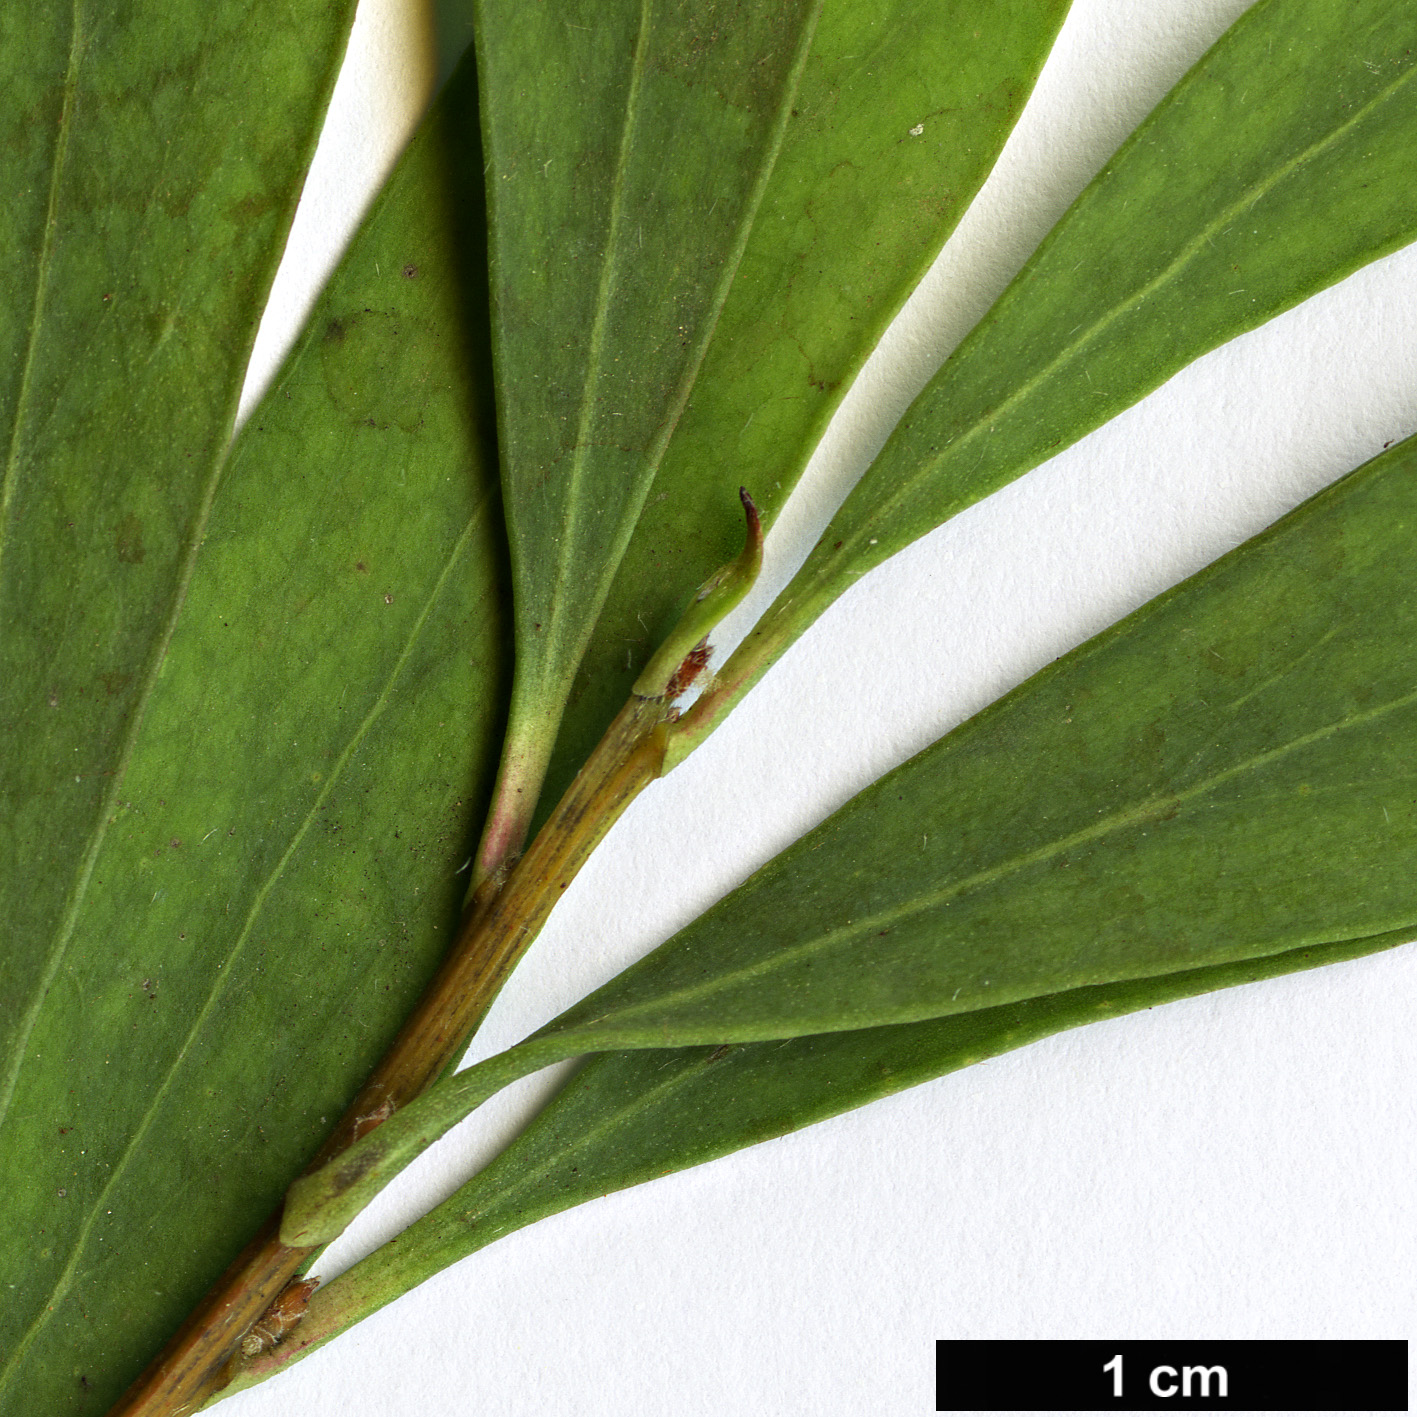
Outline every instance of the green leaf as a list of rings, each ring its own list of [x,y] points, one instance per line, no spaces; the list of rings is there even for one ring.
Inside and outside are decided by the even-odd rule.
[[[0,916],[22,949],[6,951],[0,983],[0,1108],[8,1102],[31,1011],[60,963],[75,906],[106,828],[132,728],[153,678],[234,413],[246,360],[340,55],[352,6],[303,5],[299,24],[252,27],[251,4],[232,1],[174,19],[165,6],[49,5],[38,15],[11,6],[0,21],[7,107],[0,243],[8,254],[0,278],[0,424],[5,442],[0,501],[0,591],[5,607],[0,709],[7,875]],[[259,120],[249,103],[252,68],[260,68],[265,97]]]
[[[1198,357],[1417,236],[1417,196],[1405,157],[1417,140],[1417,77],[1409,6],[1398,0],[1263,0],[1248,10],[1143,123],[1087,188],[992,309],[923,391],[822,535],[803,567],[723,670],[724,692],[670,756],[671,765],[835,598],[886,557],[1106,422]]]
[[[972,0],[898,0],[872,5],[833,0],[822,8],[778,156],[701,365],[598,618],[566,709],[543,800],[550,806],[561,792],[629,693],[637,672],[672,627],[691,588],[736,552],[741,532],[734,493],[745,483],[770,523],[789,495],[852,380],[979,190],[1023,107],[1068,8],[1067,0],[1005,0],[982,9]]]
[[[481,861],[488,871],[520,848],[575,670],[729,287],[789,116],[820,0],[748,6],[638,0],[541,8],[482,0],[477,36],[488,165],[491,279],[500,441],[516,609],[516,670],[502,791]]]
[[[253,1366],[235,1391],[280,1371],[443,1269],[522,1227],[577,1205],[788,1133],[1056,1033],[1183,998],[1351,959],[1407,942],[1401,932],[1159,977],[1100,985],[922,1022],[738,1045],[601,1054],[594,1056],[505,1151],[445,1201],[318,1292],[294,1343]]]
[[[28,868],[6,882],[11,976],[3,997],[23,1007],[23,1033],[10,1035],[13,1092],[0,1143],[6,1297],[0,1343],[0,1412],[102,1412],[268,1214],[392,1036],[434,967],[457,918],[467,846],[489,795],[508,682],[499,500],[490,453],[480,155],[471,69],[451,85],[349,251],[288,363],[221,468],[219,460],[264,284],[240,274],[222,213],[246,232],[236,198],[280,207],[257,251],[268,275],[312,138],[339,39],[321,6],[288,33],[226,7],[153,100],[156,35],[197,43],[168,17],[128,36],[143,63],[93,78],[129,96],[85,143],[155,155],[120,171],[142,202],[128,293],[148,311],[124,317],[136,341],[156,310],[236,306],[224,323],[188,330],[155,389],[128,386],[152,344],[111,356],[122,306],[101,324],[45,322],[46,403],[31,395],[32,422],[47,441],[20,463],[5,576],[29,596],[6,632],[37,664],[7,674],[8,825]],[[324,32],[322,59],[285,103],[252,120],[251,75],[283,58],[301,76]],[[123,219],[130,206],[81,189],[73,196],[74,262],[95,261],[91,223]],[[82,371],[87,408],[58,403],[60,365]],[[170,153],[190,140],[203,157],[178,187]],[[155,134],[112,126],[125,115],[150,115],[174,105]],[[86,52],[97,65],[126,46],[99,32]],[[84,282],[56,267],[52,289],[82,301]],[[60,875],[64,890],[42,921],[37,902]],[[40,837],[32,823],[65,813],[70,827]],[[92,184],[114,164],[90,161],[77,170]],[[131,396],[132,419],[103,421]],[[68,753],[80,782],[56,776]],[[187,599],[169,637],[179,583]],[[193,105],[176,104],[201,74]],[[81,586],[69,619],[56,611]]]
[[[1411,440],[1345,478],[1259,537],[1053,665],[852,800],[668,942],[521,1044],[438,1085],[332,1164],[293,1187],[282,1227],[289,1243],[330,1239],[409,1160],[501,1086],[548,1063],[584,1052],[762,1041],[956,1015],[1080,989],[1417,931],[1417,806],[1412,791],[1417,748],[1417,668],[1392,648],[1417,637],[1417,440]]]

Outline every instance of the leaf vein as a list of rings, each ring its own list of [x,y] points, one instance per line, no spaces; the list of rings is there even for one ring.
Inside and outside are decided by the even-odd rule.
[[[581,502],[577,492],[585,471],[595,399],[595,389],[600,377],[607,323],[618,274],[617,246],[624,215],[627,175],[635,131],[651,23],[652,0],[641,0],[640,17],[612,187],[604,257],[601,264],[596,307],[589,339],[575,445],[568,475],[563,532],[557,543],[556,565],[548,603],[554,616],[558,608],[566,604],[564,588],[576,548]]]

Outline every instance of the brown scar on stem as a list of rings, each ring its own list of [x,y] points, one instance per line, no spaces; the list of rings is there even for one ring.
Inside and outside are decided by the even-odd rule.
[[[671,677],[666,687],[664,698],[673,699],[682,693],[694,683],[707,666],[711,653],[706,637],[691,650]]]
[[[361,1114],[356,1118],[352,1137],[357,1141],[379,1126],[391,1116],[396,1108],[392,1099],[386,1099],[370,1112]]]
[[[247,1358],[253,1358],[277,1346],[299,1325],[320,1282],[319,1277],[309,1278],[298,1278],[287,1285],[241,1339],[240,1350]]]

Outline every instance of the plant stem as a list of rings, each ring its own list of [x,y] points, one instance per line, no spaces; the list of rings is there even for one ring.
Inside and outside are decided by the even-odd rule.
[[[664,771],[673,698],[685,690],[705,665],[707,632],[746,594],[761,567],[763,532],[752,498],[740,488],[747,526],[744,551],[706,581],[526,853],[518,861],[509,842],[501,841],[496,867],[473,891],[453,946],[410,1018],[305,1172],[320,1168],[388,1118],[458,1062],[501,987],[584,862],[634,798]],[[278,1209],[114,1408],[108,1417],[184,1417],[229,1385],[245,1360],[237,1351],[241,1339],[319,1250],[282,1245]]]
[[[472,900],[447,959],[392,1045],[308,1168],[325,1164],[420,1093],[459,1058],[505,980],[584,861],[637,794],[661,773],[668,699],[631,696],[525,855],[513,866],[500,889],[494,878]],[[240,1339],[318,1250],[281,1245],[277,1210],[111,1413],[109,1417],[182,1417],[226,1387],[241,1360],[236,1354]]]

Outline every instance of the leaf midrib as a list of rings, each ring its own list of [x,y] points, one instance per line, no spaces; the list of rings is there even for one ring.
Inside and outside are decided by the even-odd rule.
[[[96,861],[110,825],[146,709],[181,611],[224,464],[227,448],[225,441],[216,450],[192,524],[178,558],[179,569],[167,615],[149,653],[106,788],[98,803],[94,823],[85,843],[71,889],[28,1007],[21,1016],[0,1082],[0,1129],[4,1124],[16,1090],[26,1048],[47,995],[67,951]],[[52,237],[57,221],[57,191],[71,123],[81,44],[78,0],[74,0],[69,72],[66,76],[63,144],[57,144],[51,184],[50,211],[21,390],[12,431],[0,518],[0,558],[4,548],[23,404],[28,398],[30,362],[38,337],[38,320],[52,252]],[[236,415],[233,395],[227,428]]]
[[[78,0],[72,0],[70,49],[63,85],[63,97],[51,168],[43,239],[36,269],[35,288],[3,475],[0,479],[0,569],[2,573],[10,521],[10,511],[17,476],[21,435],[30,394],[32,369],[39,340],[40,318],[46,296],[56,240],[59,193],[67,152],[74,111],[82,47],[82,27]],[[4,1087],[0,1085],[0,1121],[8,1099]],[[0,594],[3,594],[4,574],[0,574]]]
[[[672,399],[667,403],[660,429],[645,456],[649,472],[635,504],[603,567],[597,599],[602,602],[635,529],[639,512],[649,495],[667,447],[695,385],[754,228],[761,204],[782,149],[789,118],[813,44],[817,25],[825,0],[811,0],[799,35],[793,64],[782,90],[752,190],[744,207],[702,325],[702,331]],[[624,171],[633,125],[632,110],[637,101],[643,44],[639,44],[620,151],[600,292],[571,476],[572,491],[584,470],[588,425],[593,410],[592,385],[598,376],[603,338],[603,324],[613,280],[609,273],[618,234]],[[554,609],[565,603],[562,589],[569,573],[574,525],[580,520],[578,499],[569,499],[571,510],[559,542],[556,574],[549,603]],[[642,7],[642,32],[648,23],[649,0]],[[587,639],[594,627],[593,617],[586,625],[582,637]]]
[[[594,415],[595,393],[600,377],[607,319],[619,271],[618,242],[623,221],[628,168],[632,153],[651,22],[652,0],[641,0],[640,16],[611,193],[610,214],[587,355],[575,447],[568,476],[565,517],[558,543],[553,582],[547,603],[559,620],[558,608],[566,604],[564,586],[569,577],[580,521],[581,501],[577,493],[585,471],[591,423]]]
[[[35,988],[33,998],[18,1029],[10,1065],[0,1087],[0,1128],[4,1123],[16,1089],[24,1055],[46,997],[59,970],[73,936],[97,859],[112,821],[116,819],[115,810],[150,699],[185,602],[185,596],[225,462],[224,446],[214,458],[214,467],[184,548],[182,569],[162,631],[154,642],[107,790],[103,794],[95,822],[82,853],[75,882],[50,951],[49,960]],[[0,1391],[5,1387],[10,1370],[28,1348],[35,1326],[31,1327],[0,1371]],[[62,1279],[68,1283],[79,1253],[77,1247]],[[83,1230],[80,1244],[93,1223],[92,1218]],[[35,1324],[43,1323],[43,1312]]]
[[[497,1205],[504,1208],[522,1194],[534,1190],[556,1166],[581,1153],[601,1138],[633,1120],[638,1114],[649,1111],[664,1099],[697,1080],[709,1061],[705,1057],[696,1068],[681,1069],[624,1102],[611,1112],[604,1114],[588,1128],[543,1154],[534,1170],[526,1171],[509,1185],[500,1188],[495,1196]],[[477,1211],[474,1206],[458,1218],[465,1222]]]
[[[1306,747],[1417,704],[1416,690],[1375,708],[1335,720],[1279,746],[1251,756],[1183,790],[1154,796],[1068,835],[971,874],[936,891],[829,930],[800,943],[782,947],[772,955],[702,981],[658,994],[647,1003],[626,1005],[594,1019],[572,1024],[568,1035],[593,1030],[607,1022],[616,1027],[645,1014],[660,1019],[666,1010],[701,1002],[717,994],[767,976],[783,966],[792,965],[839,947],[855,938],[876,935],[919,914],[940,907],[970,891],[988,885],[1120,830],[1154,817],[1163,810],[1194,802],[1224,783],[1268,765]]]
[[[208,994],[135,1130],[130,1136],[70,1250],[70,1258],[39,1313],[0,1370],[0,1391],[49,1317],[68,1292],[91,1233],[109,1196],[137,1151],[186,1060],[194,1041],[202,1034],[238,962],[264,906],[344,772],[357,749],[384,710],[452,570],[464,556],[475,527],[488,511],[489,498],[485,495],[469,517],[430,592],[381,691],[347,743],[280,858],[255,895],[239,935],[217,973]]]

